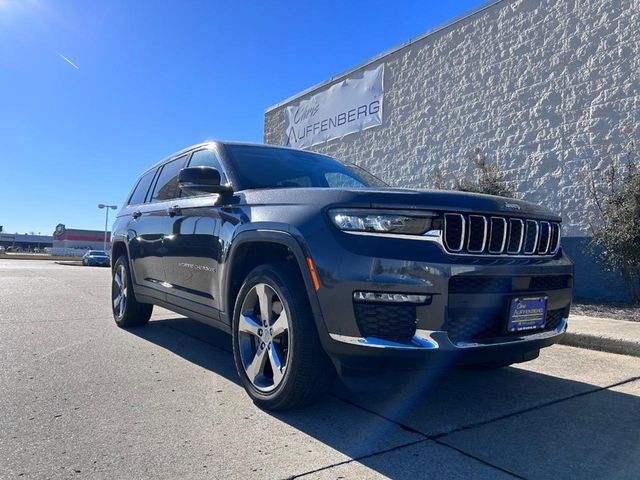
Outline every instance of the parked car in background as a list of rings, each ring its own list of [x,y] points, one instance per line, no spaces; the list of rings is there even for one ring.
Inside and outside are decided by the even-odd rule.
[[[104,251],[94,250],[90,250],[83,255],[82,260],[84,266],[110,266],[110,258],[108,254]]]
[[[311,402],[328,389],[337,372],[347,383],[368,377],[378,385],[398,371],[479,363],[490,369],[537,358],[540,349],[559,341],[565,333],[572,298],[573,265],[560,245],[560,216],[543,207],[514,199],[471,193],[392,188],[359,167],[311,152],[271,146],[216,142],[193,146],[169,157],[141,174],[112,227],[112,302],[114,319],[119,327],[138,327],[148,323],[154,303],[232,333],[232,347],[241,383],[255,403],[270,410],[286,409]]]

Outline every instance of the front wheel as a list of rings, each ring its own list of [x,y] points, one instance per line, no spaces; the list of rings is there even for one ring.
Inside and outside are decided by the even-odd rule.
[[[118,326],[123,328],[144,326],[148,322],[154,305],[137,302],[133,289],[133,284],[128,261],[126,255],[121,255],[115,263],[112,273],[112,310],[115,322]]]
[[[244,388],[257,405],[268,410],[284,410],[311,403],[328,389],[334,374],[333,366],[321,346],[305,290],[300,279],[299,272],[285,264],[257,266],[247,277],[236,299],[233,322],[233,349],[236,366]]]

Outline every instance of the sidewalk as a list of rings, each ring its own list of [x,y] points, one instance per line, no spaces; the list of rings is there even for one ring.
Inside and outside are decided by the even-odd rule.
[[[578,347],[640,357],[640,322],[628,321],[577,315],[570,315],[568,329],[562,343]]]

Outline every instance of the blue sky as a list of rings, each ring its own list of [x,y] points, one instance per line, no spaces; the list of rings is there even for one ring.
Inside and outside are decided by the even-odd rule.
[[[121,205],[137,175],[150,165],[180,148],[208,139],[262,141],[264,109],[485,2],[477,0],[437,1],[385,1],[262,2],[177,0],[173,1],[119,0],[0,0],[0,223],[6,232],[41,232],[49,235],[58,222],[77,228],[104,228],[104,212],[95,206],[101,202]]]

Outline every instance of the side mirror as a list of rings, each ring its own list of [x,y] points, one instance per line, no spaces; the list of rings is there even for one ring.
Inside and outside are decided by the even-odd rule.
[[[201,166],[197,167],[190,167],[181,169],[178,180],[179,187],[183,190],[202,193],[216,193],[221,194],[230,192],[231,188],[227,185],[221,185],[221,176],[219,171],[212,167]]]

